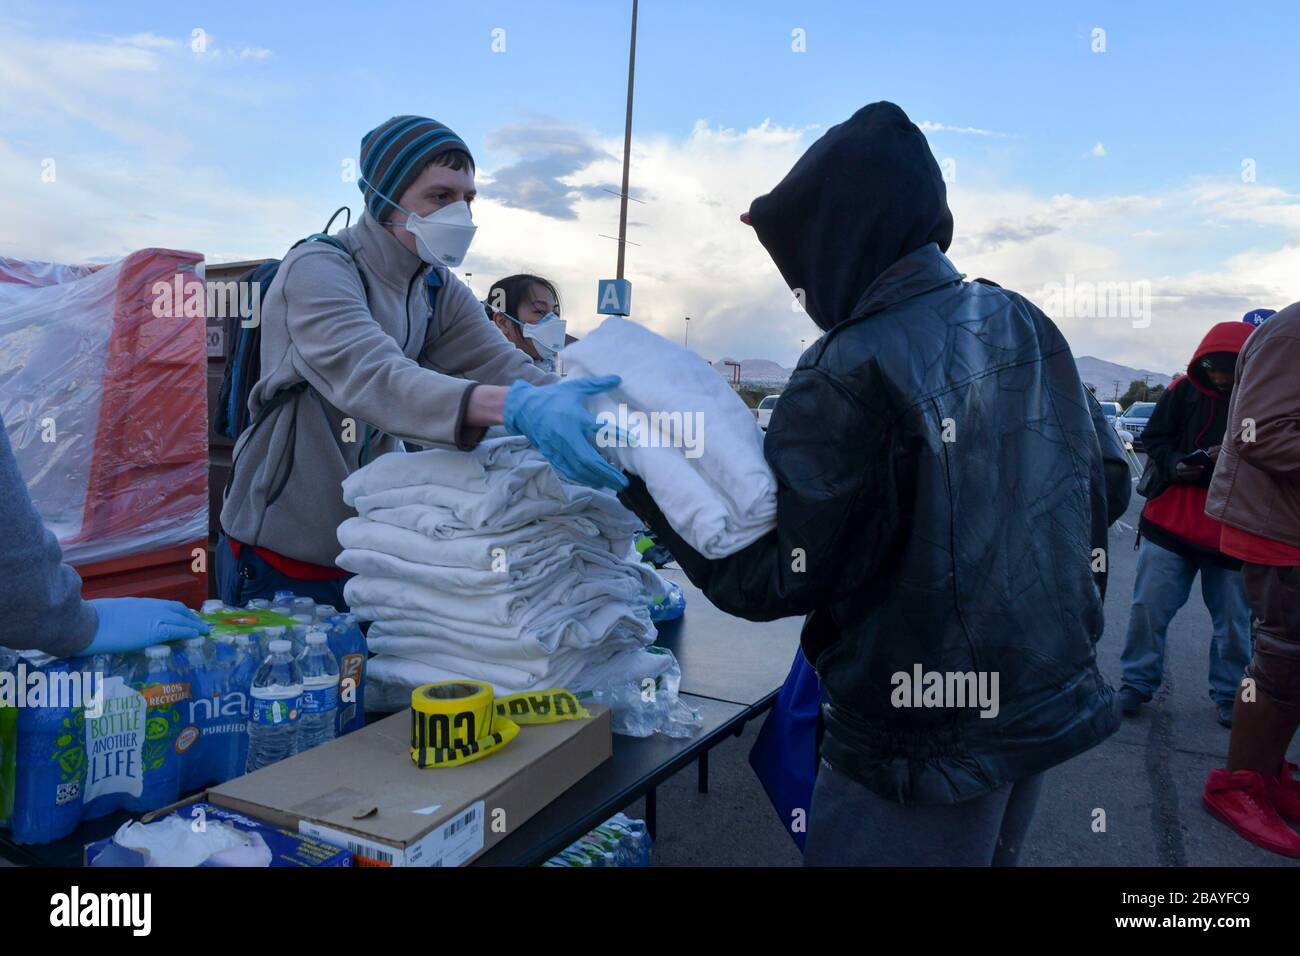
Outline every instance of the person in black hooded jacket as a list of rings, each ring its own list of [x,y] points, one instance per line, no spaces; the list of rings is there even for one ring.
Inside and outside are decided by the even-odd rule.
[[[681,539],[636,477],[619,497],[649,525],[716,607],[753,621],[807,614],[800,643],[823,684],[821,763],[808,817],[806,862],[850,864],[1012,864],[1031,815],[1042,772],[1099,743],[1118,727],[1113,694],[1096,666],[1095,645],[1103,630],[1102,590],[1108,524],[1127,504],[1130,474],[1117,439],[1081,382],[1069,346],[1052,322],[1025,298],[987,282],[967,282],[944,255],[954,231],[942,177],[923,135],[896,105],[882,101],[863,108],[820,138],[771,192],[753,202],[746,218],[792,290],[825,333],[802,357],[773,413],[764,447],[777,481],[777,528],[726,559],[706,560]]]
[[[1238,686],[1251,656],[1251,611],[1241,573],[1241,562],[1220,550],[1221,523],[1206,513],[1208,489],[1227,426],[1227,408],[1234,382],[1237,356],[1255,326],[1247,322],[1219,322],[1206,333],[1189,363],[1187,375],[1176,378],[1162,394],[1143,431],[1143,441],[1157,487],[1144,489],[1149,498],[1139,520],[1138,558],[1130,620],[1121,659],[1122,681],[1118,696],[1122,715],[1136,716],[1162,683],[1166,635],[1170,622],[1187,601],[1195,578],[1200,575],[1202,595],[1212,621],[1208,685],[1220,724],[1230,728]]]

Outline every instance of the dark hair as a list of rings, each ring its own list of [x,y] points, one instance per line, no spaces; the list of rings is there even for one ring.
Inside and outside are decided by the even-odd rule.
[[[560,300],[557,289],[549,280],[533,274],[516,274],[501,279],[492,285],[485,300],[485,310],[489,318],[497,311],[502,311],[517,319],[519,307],[534,286],[539,285],[549,290],[556,301],[558,311]]]
[[[435,166],[449,167],[456,171],[462,171],[468,168],[472,173],[476,170],[471,156],[463,150],[453,149],[435,155],[425,166]]]

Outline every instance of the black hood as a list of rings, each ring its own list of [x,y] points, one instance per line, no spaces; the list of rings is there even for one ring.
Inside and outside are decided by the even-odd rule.
[[[752,201],[749,222],[791,289],[801,290],[804,308],[824,331],[850,317],[862,294],[883,271],[904,256],[932,242],[946,252],[954,231],[943,178],[923,134],[897,105],[884,101],[867,105],[817,140],[771,192]]]

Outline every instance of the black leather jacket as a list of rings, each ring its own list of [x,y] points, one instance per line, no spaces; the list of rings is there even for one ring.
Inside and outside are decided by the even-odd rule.
[[[1121,446],[1082,383],[1068,345],[1054,324],[1027,299],[987,282],[965,282],[943,253],[953,232],[944,184],[921,132],[891,103],[868,105],[817,141],[775,190],[751,204],[749,219],[791,289],[802,291],[808,312],[827,333],[802,356],[771,417],[764,450],[777,482],[777,528],[723,560],[705,560],[675,533],[638,479],[621,496],[667,545],[691,579],[719,609],[755,621],[806,613],[801,643],[823,684],[823,758],[882,797],[903,803],[940,804],[968,800],[1062,762],[1102,741],[1117,728],[1112,691],[1096,668],[1095,644],[1103,632],[1102,589],[1108,519],[1122,514],[1131,486]],[[951,693],[938,707],[899,692],[920,667],[920,674],[970,675],[996,691],[996,709],[959,705]]]
[[[1111,689],[1096,669],[1094,646],[1103,632],[1102,593],[1094,573],[1094,549],[1107,547],[1107,486],[1099,434],[1118,449],[1110,426],[1099,432],[1069,348],[1053,323],[1026,299],[994,286],[966,282],[933,244],[906,257],[878,278],[854,320],[838,325],[804,355],[772,414],[764,450],[778,480],[778,523],[775,531],[726,559],[706,560],[676,535],[638,479],[622,496],[667,545],[690,578],[719,609],[755,621],[807,613],[801,644],[823,683],[823,758],[879,795],[903,803],[947,803],[969,799],[1057,764],[1101,742],[1117,728]],[[895,674],[911,674],[930,671],[998,674],[998,713],[988,719],[973,708],[894,707]],[[1121,514],[1129,484],[1120,449],[1114,495]]]

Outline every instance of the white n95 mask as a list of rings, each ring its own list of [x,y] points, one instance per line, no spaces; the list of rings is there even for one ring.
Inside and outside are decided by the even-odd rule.
[[[407,216],[403,226],[415,237],[418,254],[422,261],[433,265],[441,264],[451,268],[459,266],[466,256],[477,228],[473,223],[468,203],[462,200],[448,204],[426,216],[415,215],[406,210],[366,180],[362,179],[377,194]],[[395,225],[390,222],[381,222],[385,225]]]
[[[464,200],[450,203],[426,216],[408,214],[403,226],[414,235],[420,258],[427,263],[456,267],[462,263],[468,251],[477,228],[473,223],[468,204]]]
[[[554,312],[545,314],[538,322],[530,324],[521,323],[523,336],[532,341],[543,353],[543,357],[552,356],[564,347],[566,335],[566,321],[559,318]]]
[[[566,321],[561,319],[553,312],[549,312],[535,323],[526,323],[502,311],[501,314],[520,327],[523,336],[537,346],[542,359],[551,358],[564,347],[566,335]]]

